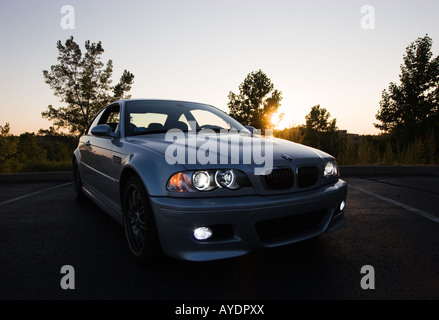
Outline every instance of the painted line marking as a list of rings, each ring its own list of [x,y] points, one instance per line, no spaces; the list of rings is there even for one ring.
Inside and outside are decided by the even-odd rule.
[[[389,203],[400,207],[417,214],[437,223],[439,223],[439,217],[437,217],[424,211],[391,199],[377,194],[366,190],[362,188],[354,186],[351,184],[349,184],[349,187],[353,189],[384,201]]]
[[[31,193],[15,198],[1,202],[0,201],[0,206],[12,203],[29,197],[42,193],[55,189],[69,185],[73,184],[73,182],[68,182],[70,183],[67,183],[51,187],[35,192]]]

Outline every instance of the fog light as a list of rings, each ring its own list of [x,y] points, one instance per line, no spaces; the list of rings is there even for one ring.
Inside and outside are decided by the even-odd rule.
[[[339,210],[340,212],[344,210],[345,206],[345,201],[342,201],[339,206]]]
[[[212,231],[210,228],[206,227],[199,227],[194,230],[193,234],[196,240],[204,240],[209,239],[212,235]]]

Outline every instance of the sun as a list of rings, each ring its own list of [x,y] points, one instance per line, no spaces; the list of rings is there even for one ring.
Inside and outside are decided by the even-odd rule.
[[[282,106],[274,113],[270,116],[269,120],[271,125],[277,130],[282,130],[288,128],[290,128],[296,125],[295,118],[296,120],[297,116],[291,108],[284,107]]]
[[[279,112],[275,112],[277,113],[273,113],[270,117],[270,123],[275,129],[279,129],[279,126],[282,121],[284,114]]]

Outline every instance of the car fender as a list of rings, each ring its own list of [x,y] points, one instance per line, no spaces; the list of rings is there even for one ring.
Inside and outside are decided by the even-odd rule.
[[[164,155],[154,150],[143,147],[138,147],[136,151],[129,156],[120,174],[121,193],[123,188],[123,184],[126,179],[127,172],[135,173],[140,178],[144,185],[149,196],[169,196],[169,192],[166,188],[166,185],[170,177],[177,172],[187,170],[184,166],[177,164],[168,164]]]

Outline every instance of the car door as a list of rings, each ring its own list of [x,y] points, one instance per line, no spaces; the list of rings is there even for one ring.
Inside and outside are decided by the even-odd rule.
[[[108,107],[94,120],[87,133],[81,139],[79,151],[80,150],[84,186],[90,190],[93,194],[106,202],[117,207],[119,198],[114,196],[118,194],[118,168],[121,166],[117,166],[119,156],[115,156],[113,149],[120,142],[118,137],[102,136],[97,136],[92,134],[92,130],[95,125],[106,124],[110,126],[115,133],[119,133],[120,113],[120,108],[119,104],[115,104]]]

